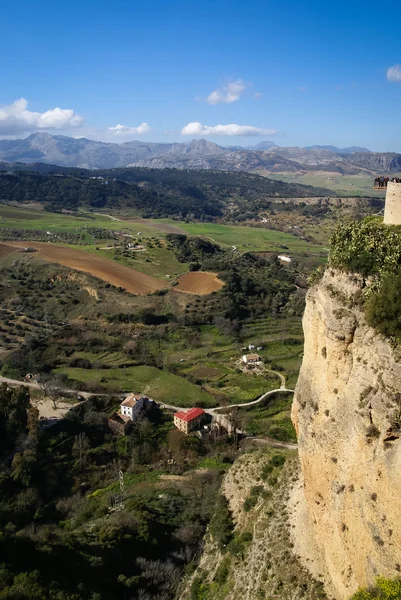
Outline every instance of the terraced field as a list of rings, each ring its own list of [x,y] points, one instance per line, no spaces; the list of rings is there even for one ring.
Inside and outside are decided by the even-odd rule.
[[[181,377],[150,366],[137,366],[135,367],[100,369],[90,369],[63,367],[58,368],[55,372],[64,373],[74,380],[91,385],[100,385],[107,389],[118,392],[141,391],[159,402],[184,407],[198,406],[209,407],[216,406],[217,402],[212,395],[204,391],[200,386],[193,384]]]
[[[179,282],[175,289],[176,291],[198,295],[207,295],[220,290],[224,284],[215,273],[198,271],[196,272],[190,272],[183,275],[179,278]]]

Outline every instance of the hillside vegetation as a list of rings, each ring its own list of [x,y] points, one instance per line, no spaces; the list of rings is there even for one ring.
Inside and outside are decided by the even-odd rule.
[[[287,197],[303,197],[327,195],[327,190],[305,186],[274,181],[255,175],[214,171],[200,171],[160,170],[133,168],[102,171],[88,171],[81,169],[56,169],[51,173],[19,171],[14,168],[0,173],[0,202],[40,202],[45,204],[48,210],[59,211],[63,209],[75,210],[81,207],[100,209],[130,208],[145,217],[188,216],[210,220],[223,214],[225,207],[237,199],[255,200],[278,196]]]
[[[335,267],[345,271],[358,273],[368,280],[370,284],[361,300],[365,307],[365,314],[369,324],[376,328],[379,332],[387,336],[401,339],[401,297],[399,293],[401,282],[401,228],[396,226],[386,226],[374,219],[368,218],[359,223],[353,222],[340,224],[331,239],[330,264]]]

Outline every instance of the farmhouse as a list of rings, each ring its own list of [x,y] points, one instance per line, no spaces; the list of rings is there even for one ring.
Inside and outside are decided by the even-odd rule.
[[[261,357],[257,354],[250,354],[246,355],[243,355],[242,358],[242,362],[246,364],[256,364],[260,362],[261,362]]]
[[[187,411],[181,411],[174,414],[174,425],[182,432],[186,434],[200,427],[201,422],[204,417],[205,411],[200,408],[193,408]]]
[[[131,421],[135,421],[142,412],[144,412],[154,402],[146,396],[142,394],[138,393],[132,393],[125,398],[120,407],[121,417],[128,417]]]

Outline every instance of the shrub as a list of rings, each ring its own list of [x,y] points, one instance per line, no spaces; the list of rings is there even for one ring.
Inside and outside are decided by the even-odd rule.
[[[279,467],[285,464],[286,459],[284,455],[274,455],[270,461],[271,462],[269,463],[275,467]]]
[[[258,500],[258,496],[253,495],[249,495],[244,502],[243,506],[243,510],[246,512],[248,512],[253,508],[256,506]]]
[[[229,574],[231,561],[229,557],[226,557],[219,566],[214,577],[214,582],[215,580],[218,584],[223,585],[227,580]]]
[[[376,274],[391,273],[396,272],[401,261],[401,236],[397,228],[384,225],[368,218],[360,222],[340,223],[330,240],[331,245],[330,252],[330,265],[351,272],[358,272],[365,276]]]
[[[401,338],[401,296],[399,292],[401,283],[401,274],[399,274],[384,277],[379,290],[370,294],[365,306],[366,317],[369,324],[374,327],[381,333],[387,336],[392,336]]]
[[[232,540],[234,525],[231,513],[229,509],[227,500],[222,494],[217,498],[216,509],[210,524],[210,531],[212,536],[215,540],[221,550],[225,549],[228,543]]]
[[[351,600],[371,600],[375,599],[390,600],[401,600],[401,578],[397,578],[392,580],[379,577],[376,581],[375,586],[365,589],[360,589],[352,596]]]

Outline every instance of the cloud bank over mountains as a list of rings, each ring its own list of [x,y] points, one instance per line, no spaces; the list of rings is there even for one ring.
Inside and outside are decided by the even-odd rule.
[[[181,129],[181,135],[200,136],[214,135],[233,136],[273,136],[277,134],[277,130],[254,127],[255,126],[233,124],[210,126],[205,125],[199,122],[191,122]]]
[[[83,118],[75,113],[72,109],[62,109],[58,107],[48,110],[42,113],[28,110],[28,100],[21,98],[8,105],[0,105],[0,135],[5,136],[32,132],[40,130],[61,130],[74,128],[82,126],[84,122]]]
[[[108,131],[114,135],[120,136],[125,135],[142,135],[150,132],[152,128],[150,127],[148,123],[144,122],[139,125],[140,126],[135,127],[131,127],[118,124],[116,126],[108,128]]]

